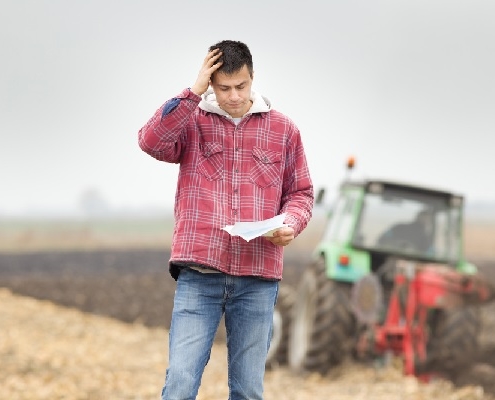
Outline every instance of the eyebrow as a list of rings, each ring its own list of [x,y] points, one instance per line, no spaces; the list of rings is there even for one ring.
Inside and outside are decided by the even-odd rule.
[[[248,81],[246,81],[248,80],[244,81],[238,84],[234,85],[232,85],[236,87],[241,86],[247,84]],[[227,85],[223,85],[219,84],[218,86],[222,88],[228,88],[231,86]]]

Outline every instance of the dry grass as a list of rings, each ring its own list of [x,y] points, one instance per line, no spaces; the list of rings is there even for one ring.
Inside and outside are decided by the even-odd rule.
[[[20,252],[42,250],[91,250],[105,248],[168,248],[171,242],[172,234],[172,218],[162,218],[143,220],[104,220],[82,221],[37,221],[11,222],[7,225],[4,220],[0,225],[0,252]],[[468,222],[465,227],[465,252],[468,259],[495,259],[495,221],[485,222]],[[305,230],[286,250],[291,254],[309,254],[322,235],[324,227],[324,221],[320,219],[313,219]]]
[[[51,303],[13,295],[5,289],[0,289],[0,322],[2,329],[0,340],[0,398],[8,400],[125,400],[157,400],[163,382],[167,357],[167,331],[163,329],[149,329],[139,325],[129,325],[104,317],[86,314],[76,310],[59,307]],[[331,398],[343,400],[353,399],[384,400],[409,399],[413,400],[440,399],[474,400],[486,398],[481,387],[471,386],[456,389],[448,382],[438,380],[426,386],[414,378],[402,376],[399,365],[393,364],[386,368],[376,369],[350,364],[335,369],[329,376],[323,377],[317,374],[306,376],[296,375],[284,368],[267,372],[265,384],[265,399],[270,400],[321,400]],[[228,395],[225,346],[215,344],[203,380],[198,399],[203,400],[227,399]]]
[[[169,246],[171,242],[172,226],[173,222],[170,217],[158,217],[153,219],[123,219],[79,220],[14,220],[0,221],[0,251],[7,252],[21,252],[43,250],[92,250],[104,248],[163,248]]]
[[[465,250],[467,258],[478,259],[486,259],[495,260],[495,223],[481,223],[468,223],[465,228]]]

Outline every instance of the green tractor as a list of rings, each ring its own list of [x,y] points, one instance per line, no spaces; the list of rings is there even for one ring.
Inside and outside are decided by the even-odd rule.
[[[429,304],[420,326],[419,318],[411,315],[410,331],[403,334],[398,343],[397,334],[402,317],[398,317],[393,328],[390,321],[392,300],[397,300],[396,314],[407,307],[405,289],[396,290],[399,265],[426,266],[433,269],[455,271],[461,292],[464,276],[477,276],[477,268],[465,260],[463,252],[463,196],[442,190],[382,180],[353,181],[346,179],[341,185],[338,195],[328,214],[325,230],[295,291],[286,293],[277,305],[274,331],[276,339],[270,351],[269,361],[287,362],[292,370],[326,372],[349,356],[366,359],[379,356],[381,350],[390,350],[400,354],[403,350],[412,361],[415,374],[433,371],[452,376],[460,365],[465,366],[476,356],[480,320],[478,304],[461,307],[449,307],[438,287],[429,292],[424,280],[414,287],[422,297],[422,301],[433,301],[443,304]],[[447,287],[449,278],[444,274],[438,277]],[[438,296],[433,300],[423,300],[428,296]],[[317,203],[324,198],[321,190]]]

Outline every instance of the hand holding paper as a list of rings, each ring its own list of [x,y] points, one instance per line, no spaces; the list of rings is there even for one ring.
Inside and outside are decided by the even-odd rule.
[[[221,229],[226,231],[233,236],[239,236],[248,242],[253,239],[260,236],[272,236],[274,231],[280,228],[289,226],[287,224],[283,224],[287,213],[283,213],[272,218],[260,221],[254,222],[238,222],[233,225],[228,225]]]

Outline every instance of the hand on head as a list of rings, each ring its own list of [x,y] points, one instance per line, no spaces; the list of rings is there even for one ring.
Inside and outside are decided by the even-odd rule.
[[[198,74],[195,84],[191,87],[191,91],[198,95],[202,95],[208,89],[211,77],[214,72],[222,66],[222,62],[215,62],[221,57],[222,53],[219,49],[214,49],[208,53],[203,62],[203,64]]]

